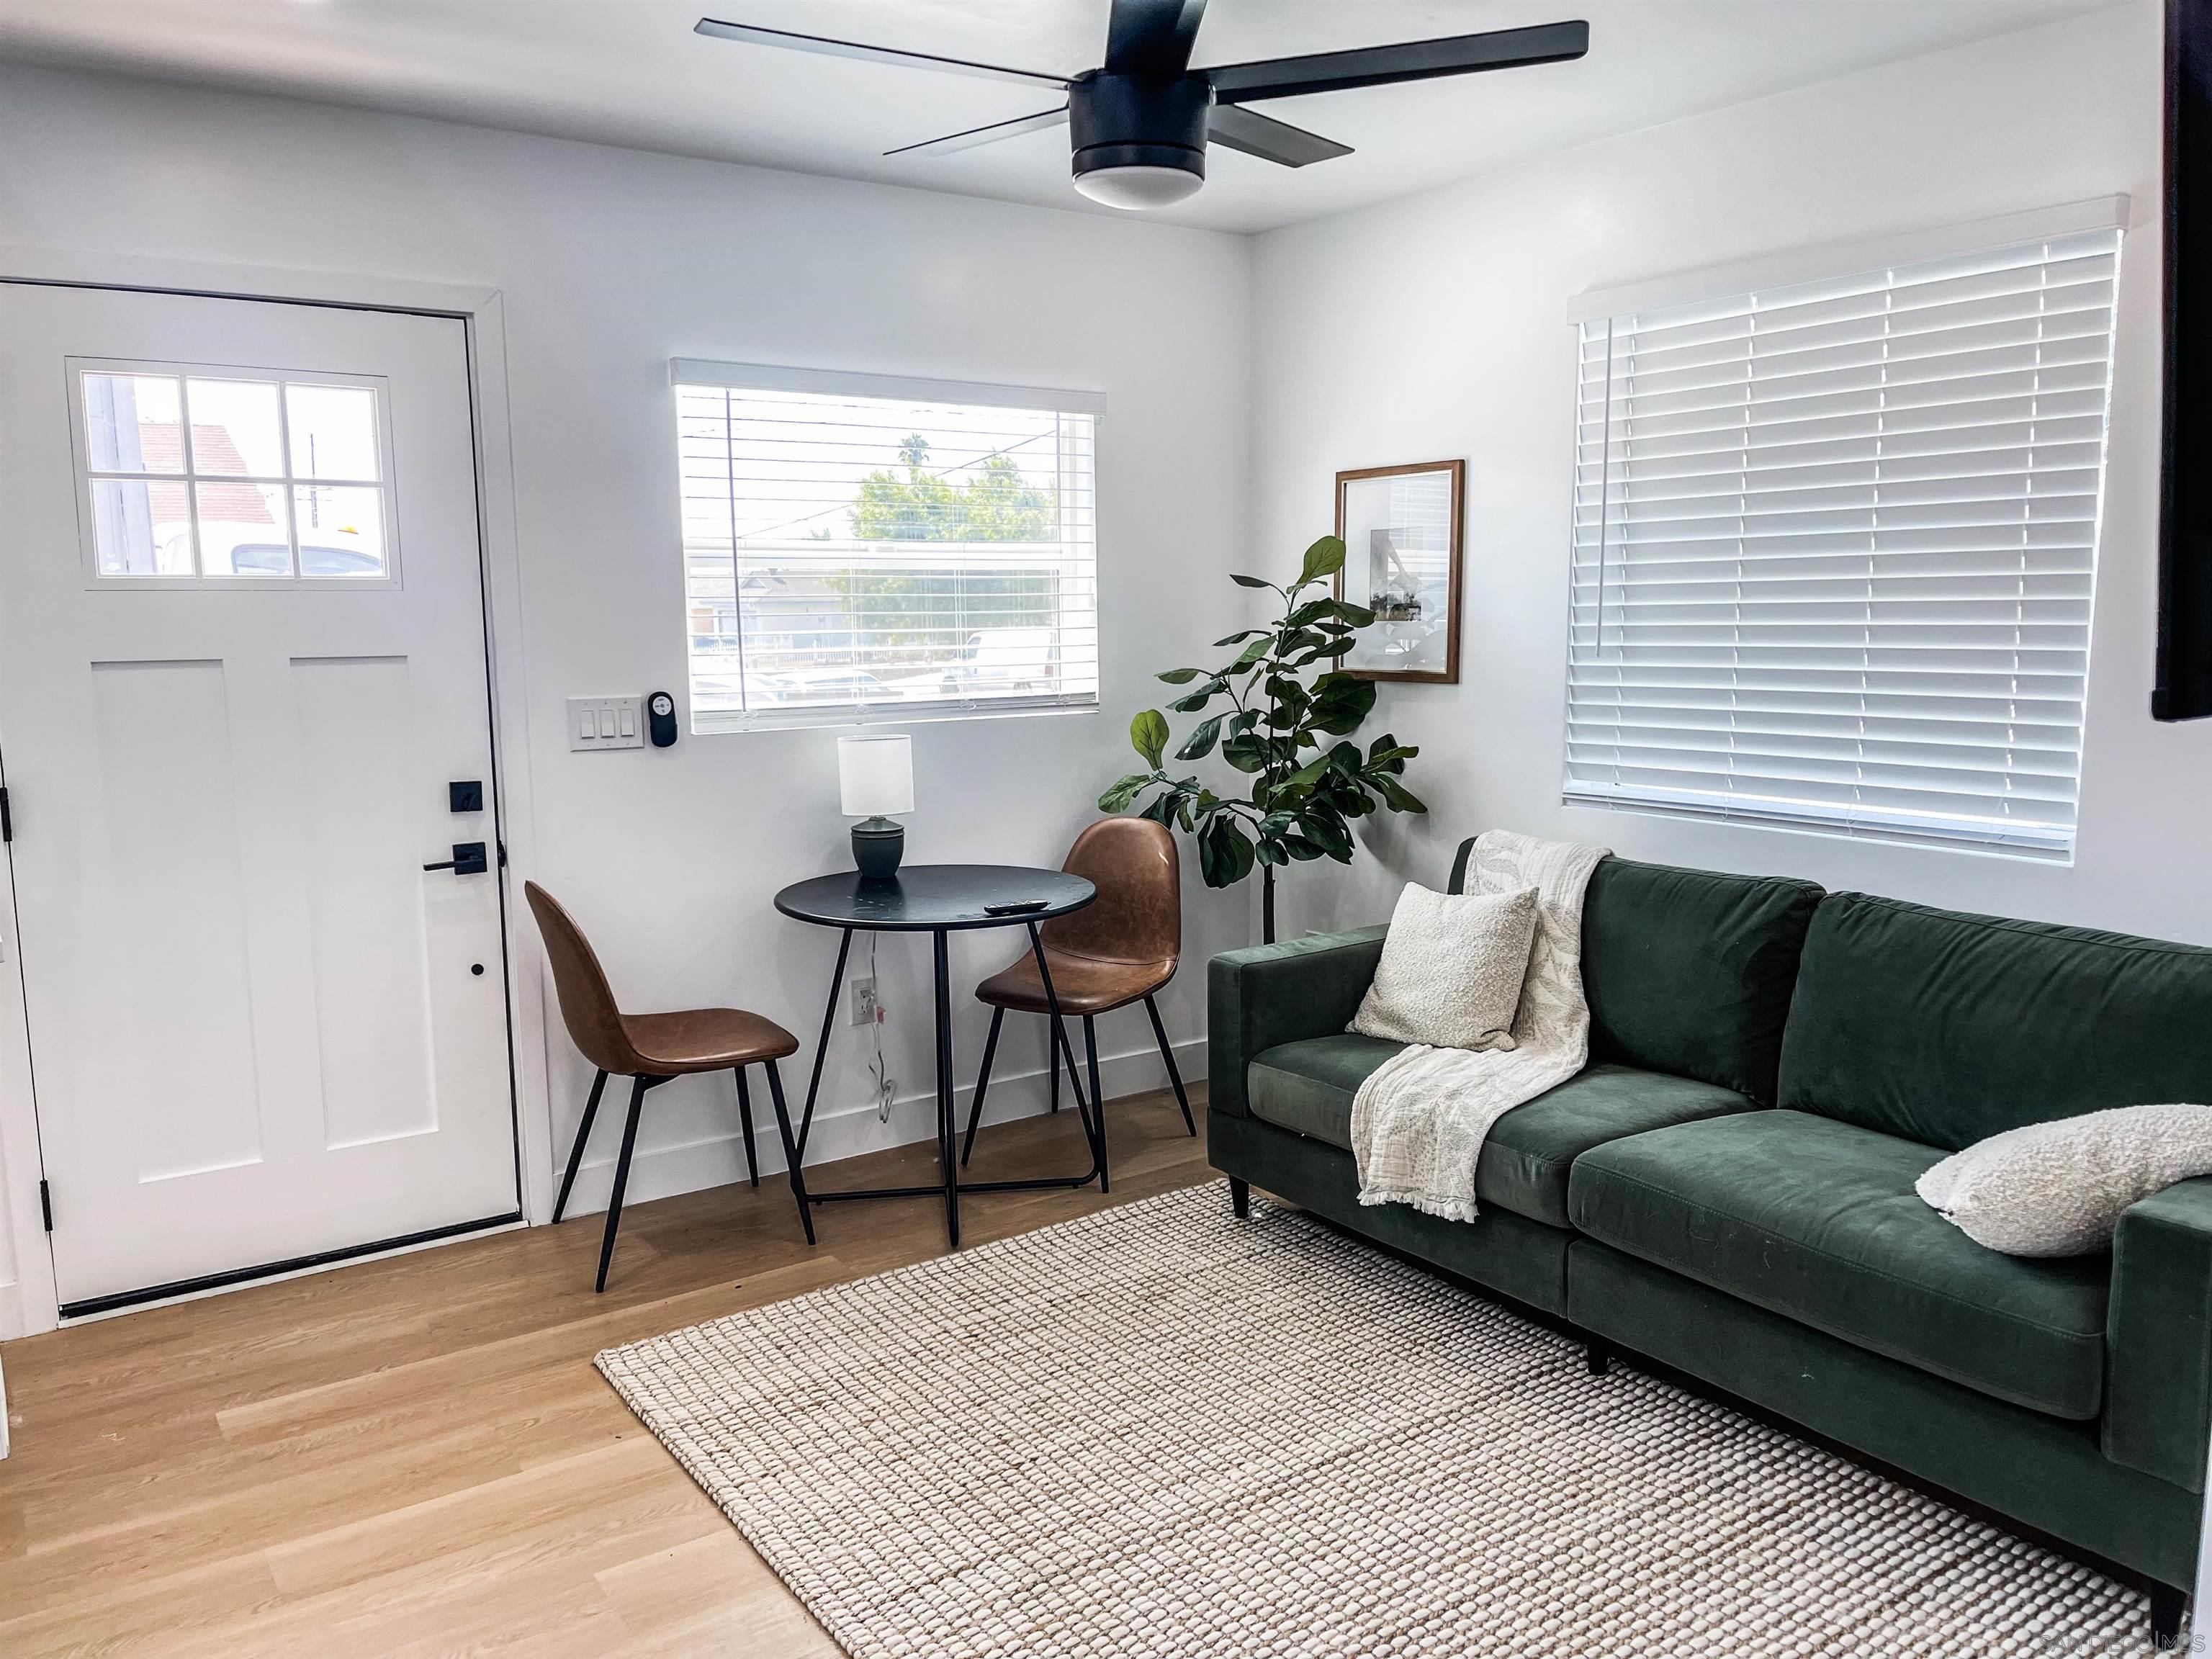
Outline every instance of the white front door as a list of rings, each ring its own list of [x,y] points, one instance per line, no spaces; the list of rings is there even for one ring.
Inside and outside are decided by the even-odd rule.
[[[468,358],[460,320],[327,307],[23,284],[0,286],[0,733],[35,1098],[64,1313],[514,1216],[518,1201]],[[425,870],[472,842],[489,849],[483,873]]]

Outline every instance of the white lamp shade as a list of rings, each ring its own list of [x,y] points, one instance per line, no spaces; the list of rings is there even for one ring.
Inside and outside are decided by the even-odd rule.
[[[847,817],[863,817],[912,813],[914,803],[910,739],[906,734],[843,736],[838,738],[839,774],[842,813]]]

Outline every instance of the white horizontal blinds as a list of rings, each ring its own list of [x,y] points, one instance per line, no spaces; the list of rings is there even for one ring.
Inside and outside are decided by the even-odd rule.
[[[1577,443],[1566,797],[1587,802],[1795,823],[1832,830],[2066,853],[2074,838],[2120,233],[2103,230],[2020,248],[1582,325]]]
[[[1095,703],[1098,688],[1093,414],[1006,405],[917,402],[907,398],[681,384],[676,386],[694,718],[696,724],[753,724],[841,711],[894,718],[977,709]]]

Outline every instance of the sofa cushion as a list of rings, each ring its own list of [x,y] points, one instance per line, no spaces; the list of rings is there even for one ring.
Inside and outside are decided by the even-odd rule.
[[[1350,1147],[1350,1118],[1353,1097],[1362,1082],[1405,1045],[1348,1031],[1285,1043],[1256,1054],[1248,1070],[1246,1092],[1252,1116],[1347,1151]]]
[[[1846,892],[1823,900],[1808,933],[1782,1055],[1780,1104],[1954,1152],[2012,1127],[2116,1107],[2180,1102],[2212,1103],[2212,951],[2139,938],[1939,910]]]
[[[1668,1127],[1592,1149],[1574,1164],[1568,1209],[1575,1227],[1601,1242],[1807,1325],[1996,1397],[2058,1417],[2087,1420],[2099,1414],[2102,1396],[2110,1258],[2031,1259],[2000,1255],[1973,1243],[1916,1196],[1913,1182],[1942,1155],[1937,1149],[1818,1116],[1778,1109]]]
[[[1581,969],[1591,1016],[1591,1058],[1703,1080],[1771,1105],[1775,1101],[1778,1066],[1803,940],[1823,890],[1810,882],[1644,864],[1611,855],[1598,864],[1585,895]],[[1462,885],[1468,852],[1463,847],[1452,890]]]
[[[1609,1141],[1667,1127],[1759,1109],[1745,1095],[1694,1079],[1601,1061],[1553,1090],[1507,1112],[1493,1125],[1479,1157],[1477,1199],[1563,1228],[1571,1226],[1568,1197],[1571,1167],[1580,1156]]]
[[[1601,1063],[1503,1115],[1491,1128],[1477,1162],[1477,1202],[1500,1206],[1531,1219],[1566,1229],[1569,1170],[1577,1156],[1607,1140],[1665,1126],[1754,1109],[1745,1097],[1697,1080]],[[1347,1034],[1285,1044],[1260,1054],[1249,1071],[1248,1089],[1253,1116],[1348,1151],[1352,1102],[1361,1081],[1398,1048],[1395,1044]]]

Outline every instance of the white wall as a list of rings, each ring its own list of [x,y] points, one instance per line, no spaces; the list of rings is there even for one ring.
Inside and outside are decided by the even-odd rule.
[[[769,906],[779,886],[846,863],[831,731],[684,737],[672,750],[572,757],[565,748],[564,696],[685,687],[684,623],[667,360],[678,356],[1102,390],[1109,402],[1098,448],[1104,714],[918,725],[908,858],[1057,864],[1102,787],[1126,769],[1126,722],[1150,675],[1225,629],[1237,607],[1217,574],[1242,550],[1247,498],[1249,245],[1243,238],[174,87],[0,70],[0,243],[494,286],[504,292],[529,726],[505,735],[526,752],[533,792],[530,867],[586,925],[624,1001],[639,1009],[730,1003],[763,1012],[803,1035],[808,1058],[836,938],[781,919]],[[683,1080],[653,1096],[631,1191],[639,1198],[730,1179],[740,1165],[728,1077]],[[892,1067],[909,1098],[931,1087],[927,942],[886,938],[879,952]],[[1200,889],[1188,860],[1185,972],[1162,1000],[1170,1034],[1188,1045],[1202,1032],[1205,957],[1246,939],[1246,907]],[[918,1099],[885,1131],[860,1112],[868,1091],[859,1030],[840,1024],[825,1080],[823,1153],[929,1133]],[[1006,935],[954,940],[961,1074],[972,1077],[983,1022],[966,988],[1013,954]],[[1150,1031],[1140,1012],[1101,1021],[1111,1094],[1154,1082]],[[550,1042],[556,1145],[564,1152],[589,1077],[555,1025]],[[1000,1051],[1002,1077],[1041,1066],[1042,1042],[1022,1030]],[[611,1133],[579,1197],[594,1206],[608,1183]],[[765,1162],[781,1165],[763,1097]],[[1182,1048],[1187,1070],[1203,1073],[1203,1047]],[[1024,1097],[1018,1084],[993,1100],[1009,1110]]]
[[[1434,812],[1379,826],[1357,867],[1298,866],[1285,878],[1284,931],[1379,919],[1403,878],[1441,880],[1460,836],[1494,823],[1603,842],[1632,856],[1765,871],[1974,908],[2212,940],[2200,826],[2212,810],[2212,726],[2158,727],[2148,720],[2155,489],[2159,11],[2137,4],[1800,89],[1253,240],[142,82],[0,69],[0,243],[494,285],[505,294],[528,728],[509,732],[533,782],[530,867],[592,927],[623,996],[642,1007],[725,1000],[761,1009],[811,1038],[834,940],[774,917],[769,895],[843,857],[829,732],[687,738],[672,751],[571,757],[559,713],[566,694],[683,687],[683,623],[664,365],[677,354],[1103,389],[1101,526],[1106,714],[915,727],[922,809],[910,823],[910,857],[1054,860],[1123,761],[1127,714],[1158,696],[1147,674],[1235,624],[1223,567],[1279,568],[1329,522],[1337,469],[1462,454],[1470,462],[1462,685],[1386,688],[1382,720],[1424,748],[1411,780]],[[2126,264],[2078,863],[2070,868],[1559,805],[1573,349],[1564,303],[1582,289],[1802,246],[1960,221],[2121,191],[2138,204]],[[657,1094],[635,1181],[641,1196],[730,1178],[738,1160],[720,1079]],[[929,1075],[923,953],[896,940],[882,952],[892,1064],[911,1100]],[[828,1151],[874,1139],[858,1032],[840,1025],[828,1075]],[[1186,869],[1191,962],[1249,937],[1249,896],[1206,894]],[[585,1076],[556,1030],[551,1050],[556,1146],[571,1133]],[[1202,975],[1188,970],[1166,1002],[1171,1031],[1188,1044],[1203,1030]],[[998,949],[973,939],[955,945],[963,977],[997,965]],[[1118,1016],[1105,1048],[1141,1056],[1142,1025]],[[971,1071],[981,1023],[961,1001],[962,1069]],[[1042,1062],[1027,1033],[1006,1055],[1018,1071]],[[1133,1058],[1109,1091],[1152,1080]]]
[[[1297,544],[1329,522],[1337,470],[1463,455],[1468,462],[1462,684],[1385,688],[1380,718],[1423,750],[1407,780],[1433,808],[1426,822],[1394,822],[1370,840],[1380,855],[1346,872],[1304,866],[1290,876],[1284,928],[1351,927],[1382,919],[1405,879],[1441,884],[1459,838],[1492,825],[1598,842],[1638,858],[1808,878],[1941,904],[2212,943],[2212,886],[2203,860],[2212,805],[2212,723],[2160,727],[2149,716],[2157,480],[2160,9],[2141,3],[1829,82],[1559,155],[1459,185],[1258,238],[1254,271],[1254,545]],[[1565,303],[1583,290],[1813,245],[1944,225],[2118,192],[2133,197],[2136,222],[2126,243],[2077,861],[2069,867],[1560,805],[1575,355]]]

